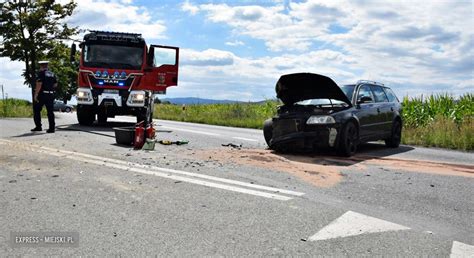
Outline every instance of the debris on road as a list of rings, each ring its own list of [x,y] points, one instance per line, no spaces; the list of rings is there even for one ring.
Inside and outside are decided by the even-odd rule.
[[[143,145],[142,150],[144,150],[151,151],[155,149],[155,141],[154,139],[150,139],[148,137]]]
[[[239,145],[231,143],[227,143],[229,144],[222,144],[223,147],[230,147],[238,149],[242,148],[242,144]]]
[[[182,145],[187,144],[190,142],[185,140],[175,141],[165,140],[161,140],[157,142],[161,143],[159,144],[166,145],[174,145],[172,144],[178,145]]]

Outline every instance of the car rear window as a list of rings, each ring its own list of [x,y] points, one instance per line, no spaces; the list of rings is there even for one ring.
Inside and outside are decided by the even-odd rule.
[[[377,102],[387,102],[389,101],[383,89],[379,86],[371,85],[371,88],[374,94],[375,100]]]
[[[399,102],[398,98],[396,96],[393,91],[389,88],[384,88],[386,94],[388,98],[389,102]]]

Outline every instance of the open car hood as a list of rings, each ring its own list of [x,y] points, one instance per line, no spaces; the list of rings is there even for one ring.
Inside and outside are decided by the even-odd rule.
[[[322,75],[310,73],[296,73],[294,74],[282,75],[276,85],[276,89],[277,97],[286,105],[291,105],[299,101],[310,99],[333,99],[342,101],[352,106],[351,102],[337,85],[331,78]]]

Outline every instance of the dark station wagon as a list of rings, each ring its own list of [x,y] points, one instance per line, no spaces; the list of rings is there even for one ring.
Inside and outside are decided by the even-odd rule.
[[[270,148],[280,152],[293,151],[312,151],[325,148],[335,148],[342,156],[350,156],[355,153],[359,144],[368,141],[384,140],[387,147],[397,148],[400,143],[402,127],[401,104],[391,89],[380,83],[364,80],[359,81],[355,84],[345,85],[340,87],[330,78],[322,75],[309,73],[295,73],[281,76],[276,85],[277,96],[284,104],[278,108],[276,116],[264,122],[264,137]]]

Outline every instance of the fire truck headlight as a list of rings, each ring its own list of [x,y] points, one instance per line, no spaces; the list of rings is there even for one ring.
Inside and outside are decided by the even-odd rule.
[[[129,106],[136,107],[143,107],[145,104],[145,91],[131,91],[127,101],[127,105]]]
[[[144,94],[136,94],[135,97],[136,100],[141,100],[139,101],[144,100],[145,97]]]
[[[77,91],[77,100],[78,104],[89,104],[89,105],[93,103],[92,93],[90,89],[86,88],[78,88]]]

